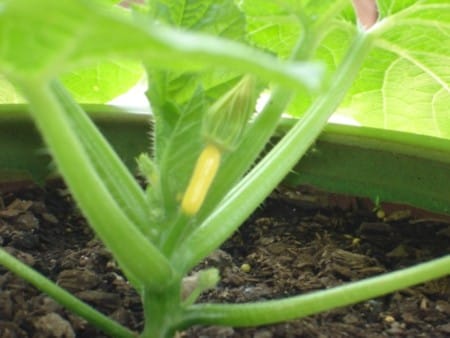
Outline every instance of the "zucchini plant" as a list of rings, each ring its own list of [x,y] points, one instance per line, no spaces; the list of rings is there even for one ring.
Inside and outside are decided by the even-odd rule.
[[[450,6],[446,1],[378,1],[378,20],[372,27],[360,25],[350,1],[314,1],[150,0],[129,10],[109,1],[65,0],[0,0],[0,69],[6,101],[23,100],[59,171],[94,231],[112,253],[127,278],[141,296],[145,318],[144,331],[136,333],[106,317],[4,251],[0,249],[0,263],[21,276],[71,310],[114,337],[170,337],[189,325],[208,324],[239,326],[262,325],[300,317],[365,300],[448,274],[450,270],[450,255],[416,266],[334,288],[279,300],[242,304],[218,304],[196,303],[197,296],[204,290],[215,286],[219,278],[217,269],[199,271],[195,290],[182,299],[183,280],[198,263],[222,244],[295,166],[316,140],[333,112],[353,118],[366,126],[428,134],[408,142],[408,136],[397,134],[405,154],[414,157],[414,145],[423,140],[425,149],[437,149],[430,158],[439,163],[447,163],[448,143],[428,142],[432,137],[448,137],[449,69],[445,67],[449,52]],[[132,85],[144,72],[148,82],[147,96],[152,108],[152,141],[141,138],[147,144],[147,153],[136,154],[138,168],[147,181],[145,190],[140,187],[127,167],[84,109],[82,103],[104,102]],[[353,146],[371,133],[367,147],[395,146],[386,130],[366,128],[349,138],[343,137],[341,144]],[[18,169],[41,175],[41,171],[28,165],[26,149],[18,149],[18,157],[1,163],[6,176]],[[404,184],[372,189],[370,193],[386,199],[398,197],[410,188]],[[0,121],[24,127],[28,118],[14,114],[14,107],[6,106]],[[348,184],[355,193],[362,189],[359,181],[348,178],[345,186],[329,178],[323,183],[342,191]],[[253,112],[258,94],[269,91],[269,100],[257,114]],[[448,211],[448,197],[441,191],[435,210]],[[300,164],[294,176],[296,182],[313,177]],[[261,153],[275,134],[279,141],[261,157]],[[125,145],[120,153],[133,153],[134,149]],[[295,118],[287,120],[280,117],[285,111]],[[118,115],[130,123],[133,117]],[[412,203],[419,200],[424,186]],[[383,181],[379,177],[369,187]]]

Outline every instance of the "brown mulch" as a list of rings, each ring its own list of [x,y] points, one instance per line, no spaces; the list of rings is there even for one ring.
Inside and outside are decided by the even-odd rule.
[[[354,198],[331,198],[307,189],[302,192],[280,188],[257,210],[232,238],[203,262],[201,267],[218,267],[223,278],[217,288],[203,294],[200,301],[229,302],[234,303],[285,297],[330,287],[423,262],[450,253],[450,222],[445,218],[440,219],[433,215],[414,212],[406,207],[396,207],[385,213],[372,211],[365,200]],[[54,184],[43,189],[33,188],[11,193],[0,193],[0,245],[13,254],[99,310],[134,330],[142,330],[143,320],[139,296],[127,284],[109,253],[94,236],[62,185]],[[441,279],[383,297],[306,318],[266,327],[238,329],[218,327],[194,327],[178,335],[182,337],[250,337],[259,338],[282,337],[450,337],[450,277]],[[0,338],[16,337],[105,337],[104,335],[13,274],[0,266]]]

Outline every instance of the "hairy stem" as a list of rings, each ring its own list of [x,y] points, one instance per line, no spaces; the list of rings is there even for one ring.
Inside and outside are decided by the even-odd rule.
[[[169,265],[167,259],[143,235],[124,213],[110,194],[101,178],[96,171],[70,122],[50,87],[38,81],[27,80],[16,83],[32,107],[32,115],[51,152],[56,163],[75,199],[83,211],[89,222],[106,246],[110,249],[124,271],[138,290],[144,285],[158,289],[164,288],[168,280],[172,278],[173,272]]]
[[[96,127],[83,110],[73,99],[65,88],[57,81],[52,84],[52,89],[66,112],[66,116],[77,130],[77,134],[97,172],[121,209],[139,228],[143,234],[148,234],[150,225],[148,207],[144,193],[134,178],[103,136]]]
[[[258,115],[254,122],[250,125],[241,143],[237,149],[229,155],[222,165],[207,199],[198,216],[198,219],[205,219],[212,211],[226,194],[255,162],[258,157],[275,131],[281,116],[293,98],[295,91],[280,85],[276,85],[272,91],[269,100],[263,109]],[[325,29],[324,27],[318,27],[314,30],[311,30],[307,22],[303,22],[303,31],[302,35],[294,49],[290,58],[292,60],[308,61],[314,54]],[[303,95],[300,91],[297,95]]]

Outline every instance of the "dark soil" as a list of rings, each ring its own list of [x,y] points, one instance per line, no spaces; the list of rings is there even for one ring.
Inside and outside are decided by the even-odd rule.
[[[450,253],[450,224],[447,219],[425,214],[404,207],[386,208],[385,212],[374,212],[365,200],[332,196],[311,192],[280,189],[271,196],[234,236],[201,265],[220,268],[222,279],[218,288],[204,294],[200,301],[235,302],[279,298],[334,286],[412,265]],[[65,189],[60,185],[51,185],[44,190],[35,188],[0,195],[0,243],[5,249],[104,313],[136,331],[141,330],[143,321],[139,297],[127,284],[108,251],[96,240]],[[179,334],[180,337],[444,337],[450,337],[450,278],[448,277],[383,297],[302,319],[265,327],[240,329],[213,327],[195,327]],[[98,331],[13,274],[0,267],[0,337],[106,337]]]

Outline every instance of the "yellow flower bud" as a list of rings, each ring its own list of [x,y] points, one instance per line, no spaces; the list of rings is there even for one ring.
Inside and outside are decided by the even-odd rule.
[[[219,167],[221,159],[221,151],[213,144],[208,144],[203,150],[198,159],[195,166],[194,171],[182,200],[181,207],[182,211],[187,215],[191,216],[197,213],[203,203],[207,193],[213,181]]]

